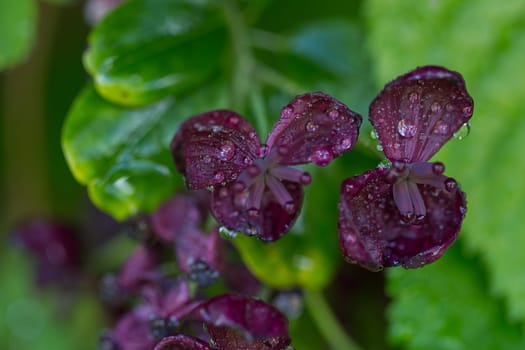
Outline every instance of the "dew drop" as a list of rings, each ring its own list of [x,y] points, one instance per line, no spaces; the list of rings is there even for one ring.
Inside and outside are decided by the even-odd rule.
[[[381,152],[383,151],[383,146],[379,144],[379,145],[376,146],[376,149]]]
[[[460,128],[460,129],[453,134],[454,138],[461,140],[468,136],[470,132],[471,126],[470,128],[470,123],[466,122],[468,123],[464,123]]]
[[[293,214],[295,211],[296,207],[294,203],[295,202],[290,201],[290,202],[285,203],[284,208],[288,214]]]
[[[243,163],[246,165],[250,165],[254,162],[253,161],[250,157],[246,157],[243,159]]]
[[[224,142],[224,143],[221,147],[219,153],[219,159],[225,161],[227,161],[232,159],[235,153],[235,145],[230,141],[228,140]]]
[[[328,113],[329,117],[333,120],[336,120],[339,116],[339,111],[336,109],[331,109]]]
[[[266,156],[269,150],[269,148],[266,144],[262,144],[259,150],[259,156],[262,157]]]
[[[247,213],[249,217],[254,219],[258,217],[259,216],[259,212],[261,212],[256,208],[251,208],[247,210]]]
[[[351,148],[352,144],[352,140],[349,138],[344,138],[340,140],[337,146],[340,151],[345,151]]]
[[[219,229],[219,232],[222,238],[227,239],[232,239],[236,237],[237,236],[237,232],[230,230],[227,228],[223,226],[222,225]]]
[[[218,184],[224,181],[225,177],[224,173],[220,172],[216,172],[213,176],[213,183]]]
[[[448,190],[446,191],[452,192],[457,189],[457,183],[453,178],[449,178],[445,180],[445,188]]]
[[[319,127],[317,124],[311,121],[309,121],[306,125],[306,131],[310,132],[312,133],[317,131]]]
[[[228,122],[233,126],[234,126],[238,125],[240,120],[239,117],[235,116],[231,116],[228,118]]]
[[[307,185],[311,183],[311,177],[309,173],[305,172],[300,176],[300,183],[303,185]]]
[[[449,132],[450,128],[449,124],[444,121],[440,120],[439,120],[434,127],[433,132],[434,134],[443,135],[447,135]]]
[[[203,155],[202,161],[205,163],[211,163],[212,159],[211,156],[207,155],[205,155],[204,157]]]
[[[351,195],[355,195],[359,191],[359,187],[357,183],[353,180],[351,179],[347,179],[343,184],[343,191]]]
[[[462,108],[462,112],[465,117],[471,116],[472,114],[472,109],[473,111],[472,105],[468,105]]]
[[[311,159],[316,165],[321,166],[327,166],[332,160],[334,155],[333,154],[329,149],[322,147],[317,149],[312,153]]]
[[[391,163],[388,159],[384,158],[386,159],[381,160],[379,164],[378,165],[379,168],[384,168],[382,169],[390,168],[392,164]]]
[[[419,99],[419,94],[417,92],[413,92],[409,94],[409,99],[410,103],[416,103]]]
[[[370,137],[374,140],[377,140],[378,138],[378,133],[374,130],[373,129],[370,133]]]
[[[443,163],[439,162],[436,162],[432,164],[432,172],[437,175],[440,175],[444,173],[445,167]]]
[[[283,119],[287,119],[291,117],[293,112],[293,108],[289,106],[283,108],[281,112],[281,116]]]
[[[223,129],[223,127],[219,125],[213,125],[211,128],[212,132],[214,133],[218,133],[222,131]]]
[[[441,105],[437,102],[435,102],[431,104],[431,111],[435,113],[437,113],[441,111]]]
[[[193,126],[195,130],[201,132],[205,130],[206,129],[203,125],[199,123],[195,123]]]
[[[345,243],[352,245],[352,244],[356,243],[357,239],[356,235],[352,233],[346,233],[344,237]]]
[[[399,134],[403,137],[407,138],[411,138],[416,134],[417,130],[415,123],[415,122],[409,119],[401,119],[398,123],[397,127]]]

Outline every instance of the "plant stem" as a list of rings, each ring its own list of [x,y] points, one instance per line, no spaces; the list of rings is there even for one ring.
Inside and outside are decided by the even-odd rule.
[[[305,303],[311,315],[319,330],[324,335],[325,339],[330,345],[331,349],[336,350],[360,350],[360,348],[355,342],[345,331],[340,325],[321,292],[305,292]]]
[[[265,135],[268,130],[268,125],[265,113],[264,100],[261,93],[258,81],[252,78],[254,72],[255,62],[251,49],[251,43],[248,34],[248,29],[246,25],[242,14],[236,4],[234,0],[223,0],[224,10],[229,26],[235,62],[234,64],[232,81],[232,104],[234,109],[242,112],[245,108],[247,99],[250,98],[253,113],[254,112],[260,134]]]

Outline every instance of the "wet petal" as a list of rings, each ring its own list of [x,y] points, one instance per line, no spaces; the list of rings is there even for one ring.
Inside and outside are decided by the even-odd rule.
[[[465,194],[457,187],[451,191],[436,188],[430,185],[417,185],[426,206],[426,216],[417,225],[405,222],[394,200],[392,183],[387,181],[388,169],[379,168],[344,181],[341,187],[341,201],[339,205],[339,241],[344,256],[350,262],[356,262],[374,272],[385,267],[401,265],[407,268],[416,268],[432,262],[439,258],[456,239],[466,210]]]
[[[165,337],[155,346],[154,350],[212,350],[212,348],[205,342],[197,338],[191,336],[180,334],[171,336]]]
[[[286,165],[292,165],[313,162],[321,166],[327,166],[332,159],[351,149],[356,141],[362,118],[359,114],[353,112],[345,105],[333,98],[320,92],[299,95],[282,110],[280,118],[270,133],[267,142],[269,147],[280,154],[279,164]]]
[[[283,350],[291,341],[288,335],[288,322],[284,315],[274,307],[262,301],[243,296],[231,295],[223,295],[212,298],[201,305],[195,310],[195,318],[205,323],[208,331],[217,347],[222,350]]]
[[[285,208],[279,202],[272,191],[267,187],[265,187],[260,208],[257,211],[256,215],[250,214],[250,208],[247,204],[249,196],[246,190],[241,192],[236,191],[233,184],[215,188],[212,197],[212,212],[217,221],[223,226],[232,231],[236,231],[244,233],[248,235],[254,235],[265,241],[274,241],[278,239],[289,230],[299,215],[302,204],[303,196],[302,187],[296,183],[287,181],[280,182],[291,196],[292,200]]]
[[[418,68],[402,76],[387,84],[383,90],[371,104],[369,113],[371,122],[376,130],[385,154],[388,159],[410,163],[429,160],[456,131],[471,118],[473,111],[473,101],[466,90],[465,82],[459,73],[441,67],[428,66]]]
[[[196,281],[201,286],[212,284],[217,279],[222,268],[222,242],[218,230],[212,230],[211,234],[206,234],[196,229],[191,229],[184,232],[175,239],[175,251],[177,259],[177,263],[181,271],[188,273],[190,278]]]
[[[150,332],[150,328],[148,322],[150,317],[148,308],[142,307],[138,307],[125,314],[118,322],[113,330],[111,331],[101,339],[101,343],[103,344],[112,345],[118,349],[127,350],[137,350],[150,349],[154,344],[154,339]]]
[[[180,193],[165,201],[155,212],[151,214],[150,219],[153,231],[157,235],[164,240],[170,242],[174,240],[177,235],[191,228],[197,227],[201,225],[207,213],[207,205],[209,200],[209,196],[206,191],[193,191],[196,193],[186,194]]]
[[[157,256],[155,251],[151,247],[141,246],[128,258],[124,264],[118,277],[118,284],[121,288],[131,290],[136,290],[145,284],[152,281],[153,277],[157,274],[155,270],[157,265]]]
[[[220,110],[205,113],[192,117],[183,123],[171,143],[171,148],[177,169],[185,176],[187,186],[191,189],[199,189],[234,180],[244,168],[248,166],[258,155],[260,148],[260,140],[253,127],[244,118],[232,111]]]

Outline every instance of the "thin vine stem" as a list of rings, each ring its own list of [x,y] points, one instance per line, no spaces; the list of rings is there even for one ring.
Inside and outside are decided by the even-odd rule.
[[[305,295],[305,303],[313,319],[319,330],[323,335],[325,339],[333,350],[362,350],[356,343],[343,329],[330,308],[322,293],[320,292],[307,292]]]

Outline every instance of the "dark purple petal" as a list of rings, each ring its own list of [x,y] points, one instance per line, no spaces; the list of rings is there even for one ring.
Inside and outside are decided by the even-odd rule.
[[[26,249],[31,256],[36,266],[36,281],[39,286],[45,286],[53,283],[57,283],[63,286],[71,286],[79,276],[77,276],[81,266],[80,251],[80,245],[78,240],[74,231],[63,225],[54,222],[42,220],[34,220],[21,225],[14,230],[12,237],[14,243],[19,245]]]
[[[212,350],[212,348],[205,342],[197,338],[181,334],[165,337],[155,346],[154,350]]]
[[[340,246],[344,256],[350,262],[356,262],[374,272],[385,267],[401,265],[406,268],[416,268],[437,260],[455,240],[460,229],[466,210],[465,194],[456,186],[449,191],[428,185],[417,185],[426,208],[426,216],[416,224],[407,223],[402,215],[394,200],[392,182],[387,181],[389,169],[378,168],[344,181],[341,187],[341,201],[339,205],[339,236]]]
[[[280,118],[270,133],[267,142],[268,147],[279,153],[280,157],[279,164],[286,165],[293,165],[313,162],[320,166],[327,166],[332,159],[351,149],[356,142],[362,119],[360,115],[352,111],[345,105],[333,98],[320,92],[299,95],[282,110]]]
[[[132,290],[137,290],[146,283],[151,282],[156,273],[155,269],[157,264],[157,258],[156,253],[153,248],[145,246],[141,246],[128,258],[124,264],[118,277],[118,285],[122,288]]]
[[[288,321],[276,308],[259,300],[237,295],[222,295],[213,298],[200,305],[194,312],[195,319],[204,322],[217,348],[224,350],[274,350],[283,350],[291,341],[288,335]]]
[[[209,202],[209,196],[207,191],[194,191],[196,194],[178,194],[163,203],[150,217],[153,232],[166,241],[172,242],[180,233],[199,226],[203,223],[207,213],[207,202]]]
[[[249,235],[254,235],[265,241],[275,241],[288,231],[298,217],[302,204],[303,194],[302,187],[296,183],[287,181],[278,182],[283,185],[290,196],[290,202],[285,206],[281,205],[273,192],[267,187],[264,188],[261,205],[255,212],[245,201],[250,197],[247,191],[236,191],[235,184],[231,184],[224,186],[215,188],[212,197],[212,212],[218,222],[229,230],[233,231],[242,232]]]
[[[441,67],[428,66],[418,68],[402,76],[387,84],[383,90],[371,104],[369,114],[371,123],[376,130],[385,154],[388,159],[410,163],[429,160],[458,129],[471,118],[473,111],[473,101],[466,90],[465,82],[459,73]]]
[[[171,143],[171,148],[177,169],[185,176],[187,186],[191,189],[199,189],[235,180],[242,170],[248,166],[259,155],[260,147],[260,140],[253,127],[242,117],[234,112],[225,110],[209,112],[192,117],[183,123]]]
[[[254,296],[260,292],[262,285],[260,281],[254,276],[244,263],[234,262],[229,264],[228,264],[224,271],[224,275],[223,276],[228,290],[237,293]]]
[[[149,325],[150,313],[148,308],[138,307],[125,314],[118,322],[114,329],[109,334],[104,337],[108,339],[102,340],[105,342],[111,341],[119,350],[140,350],[151,349],[154,345],[154,340],[151,334]]]
[[[175,251],[177,259],[177,263],[181,271],[188,273],[191,279],[197,281],[200,286],[212,284],[218,278],[218,274],[222,269],[222,262],[221,258],[222,252],[222,242],[218,230],[212,230],[211,234],[206,234],[197,229],[189,229],[176,237],[175,242]]]

